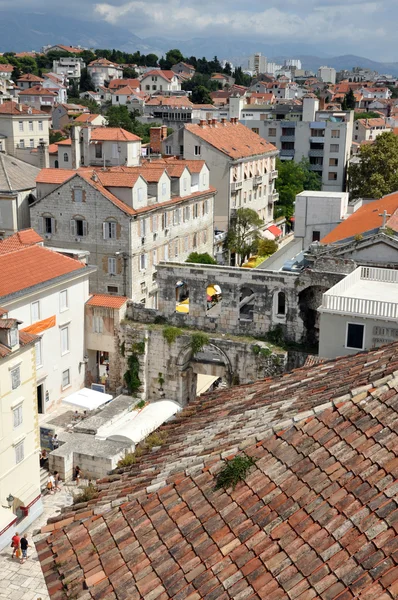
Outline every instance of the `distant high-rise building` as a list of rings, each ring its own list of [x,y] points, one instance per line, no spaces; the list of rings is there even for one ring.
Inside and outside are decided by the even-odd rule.
[[[250,56],[249,59],[248,63],[248,67],[250,71],[257,74],[259,73],[263,73],[267,72],[267,57],[261,55],[263,54],[260,53],[254,53],[256,54]]]
[[[322,82],[335,84],[336,82],[336,71],[334,68],[325,66],[321,66],[318,70],[317,76]]]
[[[290,67],[294,67],[299,70],[301,70],[302,66],[301,60],[297,59],[285,59],[284,64],[284,66],[290,68]]]

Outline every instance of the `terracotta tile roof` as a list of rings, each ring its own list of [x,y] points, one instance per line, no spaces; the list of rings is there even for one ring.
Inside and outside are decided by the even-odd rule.
[[[0,64],[0,72],[3,72],[12,73],[13,69],[14,71],[14,66],[10,64]]]
[[[76,170],[66,169],[45,168],[40,171],[36,179],[36,183],[42,183],[61,184],[63,183],[76,174]]]
[[[2,104],[0,104],[0,115],[5,113],[5,115],[9,114],[18,116],[22,114],[27,115],[32,114],[45,116],[49,118],[48,114],[37,109],[26,105],[20,104],[11,101],[9,102],[5,102]]]
[[[86,304],[90,306],[94,306],[119,309],[127,302],[128,298],[124,296],[120,296],[103,294],[93,294]]]
[[[67,274],[85,268],[80,262],[40,246],[34,245],[1,255],[0,258],[0,271],[2,275],[0,279],[0,297],[4,297]]]
[[[58,145],[57,143],[53,143],[48,146],[48,151],[50,155],[53,154],[58,154]]]
[[[44,81],[44,79],[33,74],[29,73],[28,73],[20,76],[17,80],[19,82],[37,82],[39,83]]]
[[[74,122],[77,123],[89,123],[93,121],[97,118],[101,116],[102,115],[97,114],[83,113],[74,119]]]
[[[28,345],[32,344],[39,340],[37,336],[32,334],[26,333],[20,330],[19,333],[19,343],[20,347],[24,347]],[[5,345],[0,343],[0,358],[3,358],[11,354],[12,352],[11,348]],[[0,322],[1,324],[1,319]]]
[[[140,172],[121,172],[101,172],[99,169],[96,173],[101,184],[105,187],[133,187],[136,183],[140,176]]]
[[[91,130],[91,140],[100,141],[139,141],[142,139],[137,136],[121,128],[103,127],[96,127]]]
[[[131,78],[127,78],[125,79],[114,79],[109,82],[109,84],[108,89],[112,91],[128,86],[134,89],[139,88],[140,88],[140,81],[137,79]]]
[[[119,88],[115,90],[112,90],[112,94],[115,96],[119,96],[123,95],[128,96],[135,95],[140,91],[135,88],[130,87],[132,86],[124,86],[123,88]]]
[[[114,63],[105,58],[99,58],[89,63],[89,67],[99,66],[106,67],[110,67],[122,69],[122,66],[116,63]]]
[[[71,146],[72,144],[71,140],[72,139],[68,138],[55,143],[59,146]]]
[[[33,324],[22,329],[22,331],[36,335],[40,334],[56,325],[56,317],[55,315],[45,319],[37,322]]]
[[[48,88],[44,88],[40,86],[32,86],[32,87],[21,91],[18,96],[57,96],[57,94],[49,89]]]
[[[194,107],[194,105],[186,96],[176,97],[158,96],[150,99],[146,104],[148,106],[162,106],[183,107]]]
[[[56,44],[49,48],[48,52],[52,48],[60,48],[65,51],[72,53],[81,53],[85,50],[84,49],[76,47],[65,45],[60,44]]]
[[[50,596],[53,600],[63,597],[120,599],[229,600],[312,600],[389,600],[397,597],[398,575],[397,493],[398,437],[396,426],[398,415],[398,343],[384,348],[294,371],[284,376],[205,395],[187,407],[173,422],[161,428],[169,435],[160,449],[142,455],[130,469],[98,481],[99,498],[65,510],[41,530],[51,535],[36,544]],[[243,451],[256,462],[236,488],[215,489],[218,474],[227,461]]]
[[[357,122],[361,124],[364,128],[369,129],[376,127],[387,127],[387,124],[385,118],[371,118],[367,119],[357,119]]]
[[[166,70],[154,69],[152,70],[147,72],[143,75],[142,79],[144,79],[150,76],[158,76],[170,82],[173,78],[177,76],[173,71],[169,70]]]
[[[5,329],[7,330],[12,328],[21,323],[21,322],[14,318],[1,318],[0,321],[0,329]]]
[[[187,130],[211,145],[231,158],[235,159],[264,154],[270,152],[277,152],[277,148],[243,125],[239,123],[232,123],[228,122],[223,125],[219,123],[215,126],[202,126],[194,124],[185,124]]]
[[[321,243],[325,244],[338,242],[347,239],[352,238],[356,235],[363,234],[377,230],[383,225],[383,217],[381,215],[385,209],[390,216],[398,209],[398,192],[396,192],[364,205],[334,228],[331,232],[322,239]]]
[[[31,228],[30,229],[22,230],[0,241],[0,255],[15,251],[27,246],[35,245],[43,242],[43,238]]]

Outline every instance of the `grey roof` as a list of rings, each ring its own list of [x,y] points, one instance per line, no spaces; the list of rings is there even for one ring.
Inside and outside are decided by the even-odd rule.
[[[8,154],[0,153],[0,192],[7,193],[31,189],[35,189],[36,185],[35,181],[40,169],[30,164],[20,160]]]

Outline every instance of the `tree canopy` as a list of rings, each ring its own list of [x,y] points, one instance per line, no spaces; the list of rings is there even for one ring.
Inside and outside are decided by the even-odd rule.
[[[231,220],[227,235],[225,242],[225,246],[229,251],[238,255],[240,265],[244,263],[247,257],[257,251],[259,235],[258,229],[263,223],[257,212],[249,208],[238,208],[234,217]]]
[[[345,95],[341,105],[343,110],[354,110],[355,108],[356,102],[353,90],[351,88]]]
[[[191,252],[185,262],[191,263],[204,264],[217,264],[216,260],[211,256],[207,253],[203,253]]]
[[[349,186],[350,193],[352,198],[357,198],[361,197],[370,198],[378,198],[398,190],[398,137],[392,132],[386,132],[379,135],[371,145],[361,145],[358,155],[359,161],[351,164],[348,170]]]
[[[107,127],[120,127],[136,135],[141,138],[143,143],[148,143],[150,139],[150,129],[153,127],[160,127],[161,123],[141,123],[137,118],[137,113],[133,112],[131,113],[125,105],[113,105],[108,108],[105,114],[107,121]],[[168,129],[168,134],[172,133],[173,129]]]
[[[317,172],[311,170],[308,159],[303,159],[299,162],[289,161],[282,161],[277,158],[276,165],[278,175],[275,186],[276,190],[279,194],[279,201],[274,210],[275,217],[284,216],[290,219],[294,212],[294,204],[296,195],[305,190],[321,190],[322,184],[321,178]]]

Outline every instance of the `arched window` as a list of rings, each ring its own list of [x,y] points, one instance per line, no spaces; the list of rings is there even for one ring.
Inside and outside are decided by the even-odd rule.
[[[68,153],[65,152],[63,158],[64,158],[64,162],[68,162],[69,161],[69,157]]]
[[[57,160],[55,160],[54,166],[55,168],[59,168],[59,161]]]
[[[176,312],[183,314],[189,314],[189,287],[184,281],[180,280],[176,282],[175,292],[176,296]]]
[[[239,321],[253,321],[254,307],[255,299],[255,295],[252,289],[246,286],[243,286],[240,291],[239,314]]]
[[[219,285],[215,284],[209,284],[206,288],[206,316],[211,317],[216,317],[220,316],[221,312],[222,298],[222,291]]]
[[[286,313],[286,297],[284,292],[278,292],[277,299],[277,314],[280,315],[285,315]]]

